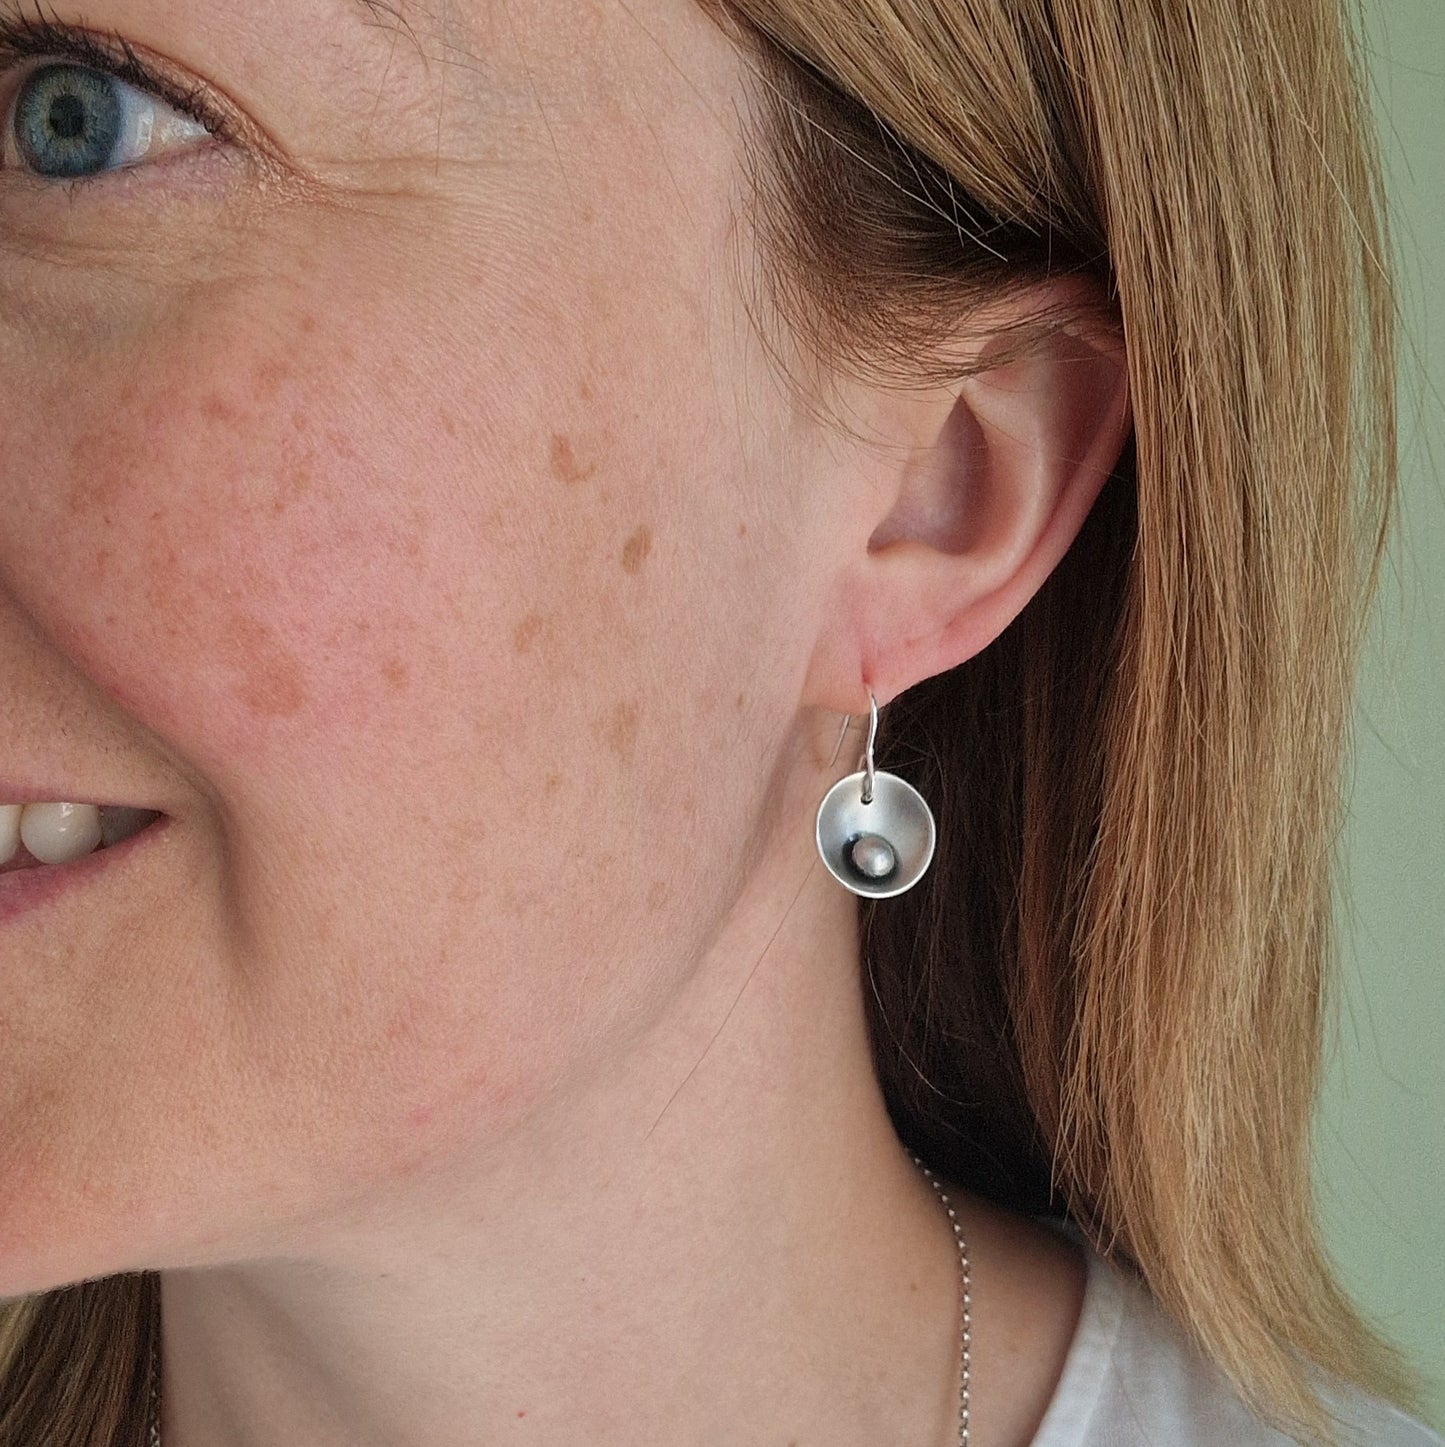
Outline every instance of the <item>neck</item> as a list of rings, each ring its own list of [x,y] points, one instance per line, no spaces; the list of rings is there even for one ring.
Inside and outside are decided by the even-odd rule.
[[[162,1273],[164,1447],[251,1447],[287,1440],[319,1447],[444,1447],[461,1443],[742,1444],[824,1440],[845,1447],[888,1441],[939,1445],[957,1440],[958,1300],[956,1244],[936,1195],[898,1143],[872,1071],[858,978],[856,903],[809,855],[810,829],[797,829],[753,879],[727,925],[662,1022],[446,1178],[422,1171],[279,1257]]]

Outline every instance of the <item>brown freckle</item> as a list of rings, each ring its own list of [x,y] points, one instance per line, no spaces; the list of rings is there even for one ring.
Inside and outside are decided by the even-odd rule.
[[[562,781],[560,773],[552,772],[546,776],[544,787],[545,793],[549,795],[555,793],[560,786]]]
[[[625,763],[630,763],[634,756],[640,716],[640,707],[637,703],[624,701],[618,703],[608,715],[595,721],[593,727],[594,732],[605,741],[615,754]]]
[[[532,611],[514,628],[512,638],[514,651],[520,654],[529,651],[544,625],[544,617],[538,613]]]
[[[696,817],[697,811],[697,801],[695,795],[690,794],[683,800],[683,812],[688,818],[692,818]]]
[[[356,460],[358,456],[356,449],[347,434],[339,429],[333,428],[327,431],[327,442],[332,451],[338,456],[346,460]]]
[[[202,400],[201,409],[204,416],[213,421],[234,422],[237,418],[237,410],[233,404],[216,392],[210,392]]]
[[[258,717],[290,717],[300,710],[307,698],[304,671],[296,658],[280,644],[269,625],[248,615],[236,615],[218,640],[219,652],[242,674],[241,693],[246,706]]]
[[[291,419],[293,428],[296,432],[300,433],[306,431],[309,426],[309,422],[303,412],[298,409],[293,411]]]
[[[280,488],[272,500],[272,512],[277,515],[284,513],[291,505],[294,500],[309,490],[311,485],[309,476],[299,468],[295,473],[281,480]]]
[[[97,551],[95,559],[95,569],[97,577],[103,577],[106,571],[112,555],[112,550],[103,548]]]
[[[649,910],[655,911],[661,908],[670,895],[670,887],[663,879],[652,882],[647,892],[646,901]]]
[[[457,436],[457,426],[454,418],[445,408],[441,408],[437,414],[441,425],[446,434],[453,437]]]
[[[310,313],[303,315],[299,323],[299,330],[304,334],[311,334],[315,332],[318,324],[315,316]]]
[[[745,703],[745,694],[741,691],[737,696],[735,702],[735,708],[739,711],[743,710]]]
[[[381,672],[389,687],[396,691],[403,690],[409,678],[409,669],[403,661],[394,657],[389,657],[381,664]]]
[[[570,439],[562,434],[554,434],[551,439],[550,460],[553,473],[562,482],[572,484],[586,480],[596,471],[596,464],[592,463],[584,467],[579,464]]]
[[[593,390],[589,382],[585,378],[579,382],[579,395],[582,400],[590,400],[593,395]]]
[[[254,391],[258,400],[269,401],[275,397],[287,376],[287,368],[277,360],[268,360],[261,363],[256,369],[254,376]]]
[[[517,1413],[518,1418],[524,1418],[526,1414],[525,1409],[519,1409]]]
[[[622,565],[624,572],[634,576],[640,571],[652,548],[652,533],[648,526],[642,525],[627,539],[622,552]]]
[[[738,525],[737,534],[738,538],[745,538],[748,534],[748,530],[745,523],[740,522]]]

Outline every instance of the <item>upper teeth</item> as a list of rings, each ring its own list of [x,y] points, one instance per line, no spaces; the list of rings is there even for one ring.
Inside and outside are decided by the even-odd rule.
[[[155,816],[155,811],[116,806],[99,806],[87,803],[32,803],[0,805],[0,866],[9,863],[14,857],[21,842],[35,859],[45,864],[60,864],[79,858],[102,845],[108,846],[135,833]]]

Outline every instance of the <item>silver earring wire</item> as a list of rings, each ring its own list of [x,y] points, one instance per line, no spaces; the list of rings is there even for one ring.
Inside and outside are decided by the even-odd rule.
[[[874,750],[878,721],[878,711],[875,696],[870,688],[869,692],[870,704],[870,714],[869,729],[863,761],[865,769],[861,800],[862,804],[872,804],[875,774]]]
[[[874,758],[874,747],[877,729],[878,713],[875,694],[869,688],[870,706],[870,720],[868,737],[864,752],[860,757],[859,766],[866,769],[862,802],[871,803],[875,773]],[[834,766],[854,717],[852,714],[845,714],[838,738],[829,761],[829,768]]]

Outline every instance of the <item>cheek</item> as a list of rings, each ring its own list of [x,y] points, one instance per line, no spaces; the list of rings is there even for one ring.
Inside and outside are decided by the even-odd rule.
[[[424,506],[387,486],[387,455],[367,433],[368,419],[327,371],[357,366],[351,347],[327,345],[314,318],[300,317],[290,355],[246,344],[244,327],[231,330],[224,367],[212,368],[201,344],[155,348],[164,365],[94,388],[103,398],[52,452],[56,474],[45,490],[45,535],[64,540],[26,591],[41,611],[53,600],[52,630],[68,654],[132,716],[197,752],[196,763],[256,764],[283,741],[289,726],[363,708],[407,688],[416,620],[407,587],[423,570],[430,521]],[[428,459],[414,455],[409,470],[425,475]],[[63,419],[67,409],[51,405],[42,414]],[[223,318],[213,335],[229,335]]]

